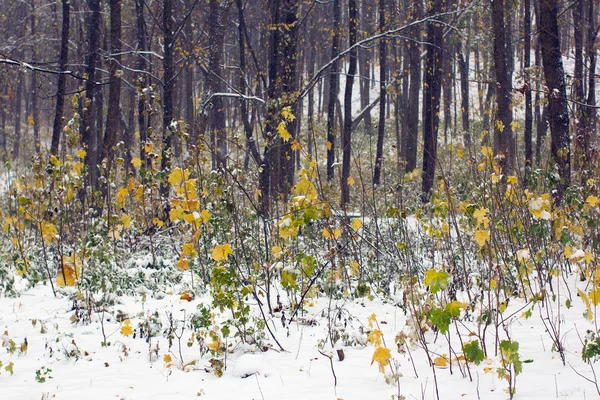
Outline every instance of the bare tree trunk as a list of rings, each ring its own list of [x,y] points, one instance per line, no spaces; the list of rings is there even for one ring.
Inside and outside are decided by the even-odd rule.
[[[406,162],[405,172],[411,172],[417,167],[417,148],[419,129],[419,98],[421,86],[421,47],[419,43],[421,42],[421,27],[418,25],[410,28],[409,34],[412,40],[409,45],[408,56],[410,60],[410,84],[408,98],[408,106],[405,118],[406,130],[404,141],[403,151]],[[415,20],[421,18],[423,14],[422,1],[414,1],[411,15],[411,19]],[[428,47],[428,56],[430,50]]]
[[[554,194],[554,198],[557,203],[561,202],[566,189],[571,184],[570,159],[569,115],[567,102],[565,78],[560,47],[558,21],[557,22],[558,9],[557,0],[541,0],[540,5],[540,34],[544,73],[547,87],[550,93],[548,97],[549,103],[549,122],[551,134],[551,154],[558,170],[559,178]]]
[[[532,109],[532,95],[530,83],[529,69],[531,65],[531,0],[525,0],[524,11],[524,87],[523,87],[525,99],[525,122],[524,133],[525,155],[526,178],[527,180],[528,170],[531,169],[533,157],[532,138],[532,124],[533,120]]]
[[[162,22],[163,38],[163,97],[162,101],[163,109],[163,144],[161,164],[161,170],[167,174],[171,168],[172,138],[173,133],[171,126],[173,119],[173,88],[174,82],[173,59],[173,18],[172,13],[173,9],[172,0],[163,0],[163,18]],[[160,190],[163,199],[167,199],[169,192],[169,186],[163,183]]]
[[[110,44],[109,77],[110,81],[109,86],[108,104],[106,120],[106,128],[103,140],[103,144],[101,160],[106,160],[106,174],[108,178],[112,165],[113,148],[117,141],[117,132],[120,121],[120,112],[121,80],[119,70],[121,62],[121,55],[119,55],[122,47],[121,38],[121,0],[110,0]]]
[[[344,98],[344,119],[343,142],[342,172],[341,177],[341,208],[345,210],[350,200],[350,167],[352,148],[351,140],[352,136],[352,92],[357,66],[357,49],[352,49],[349,54],[349,59]],[[351,47],[357,42],[357,24],[358,20],[356,0],[348,0],[349,41],[349,47]]]
[[[370,103],[370,91],[371,83],[369,77],[371,54],[371,49],[362,46],[358,51],[358,56],[360,75],[360,87],[361,109],[365,109]],[[362,0],[361,15],[360,14],[361,29],[364,34],[369,34],[371,27],[369,23],[369,11],[367,8],[367,4],[366,0]],[[369,111],[364,118],[364,131],[367,136],[372,136],[372,126],[371,115]]]
[[[386,89],[387,81],[387,43],[385,39],[381,39],[380,44],[379,63],[380,61],[380,75],[379,80],[380,90],[379,113],[378,130],[375,165],[374,167],[373,182],[374,185],[379,185],[381,180],[381,174],[383,159],[383,146],[385,131],[385,123],[386,101],[387,93]],[[385,19],[386,5],[385,0],[379,0],[379,29],[382,33],[385,28]]]
[[[327,180],[330,181],[334,179],[335,145],[336,130],[335,127],[335,111],[338,94],[339,76],[338,78],[339,66],[339,61],[334,61],[330,67],[329,80],[329,99],[327,110]],[[333,24],[332,39],[331,58],[334,59],[339,54],[339,37],[341,14],[341,0],[333,0]]]
[[[149,167],[150,161],[147,156],[144,146],[148,139],[148,132],[149,118],[146,114],[146,101],[144,93],[144,89],[148,86],[148,80],[145,73],[141,72],[137,79],[138,100],[137,107],[137,118],[139,134],[140,150],[140,158],[145,168]],[[136,30],[137,52],[145,52],[147,48],[146,43],[146,25],[144,15],[144,0],[135,0],[136,16]],[[146,54],[137,54],[137,67],[139,71],[146,71],[147,67]]]
[[[457,46],[459,69],[461,77],[460,83],[461,87],[461,107],[462,125],[464,133],[464,141],[466,146],[470,147],[471,143],[470,128],[470,110],[469,87],[469,68],[468,64],[469,60],[465,59],[464,52],[461,45],[459,43]]]
[[[41,121],[39,119],[39,114],[37,85],[37,74],[33,73],[31,77],[31,105],[33,130],[35,153],[40,154],[40,137],[39,130]],[[32,38],[36,38],[35,0],[31,0],[30,30]],[[37,58],[37,50],[35,44],[32,49],[32,59],[34,62]]]
[[[442,82],[443,32],[443,28],[440,23],[427,22],[426,47],[423,96],[423,140],[424,144],[423,161],[422,194],[424,200],[428,201],[434,182],[437,157],[437,147],[440,99]],[[431,0],[428,15],[435,15],[442,12],[444,0]]]
[[[511,108],[512,90],[512,79],[510,73],[510,63],[506,40],[506,32],[504,28],[505,20],[505,7],[504,0],[493,0],[492,16],[492,20],[494,35],[494,58],[495,72],[497,87],[496,102],[497,106],[494,133],[494,152],[501,156],[500,165],[505,176],[512,173],[514,162],[514,142],[512,128],[512,112]]]
[[[21,133],[21,115],[22,107],[23,85],[24,85],[23,78],[23,72],[19,70],[16,86],[15,106],[14,111],[14,138],[12,154],[12,160],[16,163],[18,160],[20,147]]]
[[[238,11],[238,30],[239,60],[240,62],[239,73],[238,89],[244,96],[247,92],[247,84],[245,76],[246,72],[246,56],[245,25],[244,8],[242,0],[236,0]],[[247,101],[242,99],[240,103],[241,109],[241,117],[246,138],[247,149],[250,153],[257,166],[261,164],[261,158],[258,150],[256,141],[253,135],[253,127],[250,122]]]
[[[96,187],[98,179],[98,133],[94,117],[94,113],[96,105],[98,92],[96,73],[96,68],[99,57],[98,53],[100,46],[100,0],[88,0],[90,12],[87,23],[87,43],[86,66],[86,72],[88,79],[85,85],[85,95],[80,124],[81,136],[82,144],[87,153],[85,157],[85,164],[88,169],[88,173],[87,184],[92,187]]]

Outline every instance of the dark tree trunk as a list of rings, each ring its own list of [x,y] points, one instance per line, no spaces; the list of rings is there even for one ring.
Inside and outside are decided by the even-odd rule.
[[[22,103],[24,79],[23,78],[23,72],[19,70],[16,86],[15,104],[14,113],[14,139],[12,153],[12,160],[16,163],[18,160],[20,147],[21,135],[21,123]]]
[[[345,210],[350,200],[350,169],[352,146],[351,142],[352,134],[352,92],[357,66],[357,49],[350,50],[344,97],[344,119],[343,142],[342,172],[341,177],[341,208]],[[358,20],[356,0],[348,0],[349,42],[349,47],[351,47],[357,42],[357,24]],[[384,99],[380,99],[380,102]]]
[[[149,117],[146,112],[146,99],[144,94],[144,90],[148,85],[147,75],[142,72],[138,75],[137,82],[138,97],[137,104],[137,120],[139,133],[140,151],[140,158],[145,168],[150,167],[150,161],[146,154],[145,145],[148,140],[148,135]],[[146,43],[146,26],[144,14],[144,0],[135,0],[136,16],[136,30],[137,52],[145,52],[147,48]],[[147,67],[146,54],[137,54],[137,67],[139,71],[146,71]]]
[[[533,157],[532,138],[532,124],[533,120],[532,109],[532,97],[529,69],[531,65],[531,0],[525,0],[524,13],[524,80],[525,112],[524,143],[525,147],[525,162],[526,172],[531,169]]]
[[[374,168],[373,181],[373,185],[379,185],[381,180],[381,173],[383,161],[383,145],[385,134],[385,123],[386,101],[387,93],[386,89],[387,81],[387,41],[383,38],[380,42],[380,51],[379,55],[380,69],[379,81],[380,89],[379,114],[378,129],[375,164]],[[379,29],[382,33],[385,28],[385,21],[386,5],[385,0],[379,0]]]
[[[564,72],[560,47],[558,21],[557,22],[558,11],[557,0],[542,0],[540,4],[540,31],[541,47],[545,79],[549,92],[549,123],[551,135],[551,153],[558,170],[559,178],[554,195],[555,202],[560,203],[565,192],[571,181],[570,166],[569,114],[566,93],[566,88]]]
[[[329,80],[329,94],[327,110],[327,178],[328,182],[334,179],[335,147],[336,128],[335,130],[335,111],[338,94],[339,76],[338,78],[339,66],[339,61],[334,61],[330,67]],[[341,0],[333,0],[333,26],[332,39],[331,58],[334,59],[339,54],[339,37],[341,14]]]
[[[40,154],[40,141],[39,130],[41,121],[39,119],[38,95],[37,86],[38,86],[37,79],[37,74],[33,73],[31,77],[31,107],[33,128],[34,144],[36,154]],[[35,0],[31,0],[31,28],[30,30],[32,38],[36,37],[35,3]],[[35,61],[37,57],[37,50],[36,46],[33,46],[32,53],[32,60]]]
[[[370,103],[370,93],[371,83],[369,78],[371,55],[372,52],[370,48],[362,47],[358,51],[358,56],[360,72],[360,87],[361,109],[365,109]],[[371,27],[369,23],[369,11],[366,2],[364,1],[360,10],[361,11],[360,20],[363,34],[369,34]],[[367,136],[372,136],[372,126],[371,115],[369,111],[364,118],[364,131]]]
[[[505,7],[504,0],[493,0],[492,17],[492,21],[494,36],[494,60],[496,83],[497,88],[496,97],[496,103],[497,107],[494,128],[494,153],[500,156],[500,165],[505,176],[512,173],[514,162],[514,142],[512,128],[512,112],[511,108],[512,90],[512,80],[510,72],[510,64],[508,50],[506,40],[506,33],[504,25],[506,20],[505,15]]]
[[[85,157],[85,164],[88,170],[87,184],[93,188],[96,187],[98,180],[98,139],[99,133],[95,122],[94,113],[96,106],[98,91],[96,72],[97,63],[99,59],[100,37],[100,0],[88,0],[90,13],[87,23],[87,43],[86,66],[86,72],[88,79],[85,85],[85,95],[80,124],[81,136],[82,144],[87,153]]]
[[[594,0],[589,0],[587,31],[587,41],[586,52],[588,60],[588,80],[587,107],[582,107],[582,127],[583,143],[585,159],[590,165],[597,162],[598,152],[597,133],[596,84],[596,51],[595,46],[597,34],[597,27],[596,16],[594,6]],[[587,167],[585,175],[591,176],[592,168]]]
[[[223,75],[222,66],[226,21],[231,1],[215,0],[210,0],[209,5],[208,36],[210,41],[208,67],[206,74],[207,87],[208,95],[223,92]],[[213,168],[224,168],[227,164],[228,149],[227,142],[227,133],[225,121],[226,120],[223,97],[216,96],[211,99],[208,119],[212,152],[213,156],[212,160]]]
[[[407,111],[405,118],[406,130],[404,141],[403,151],[406,163],[405,172],[411,172],[417,167],[417,148],[419,128],[419,99],[421,84],[421,47],[419,43],[421,42],[421,27],[418,25],[410,28],[409,34],[412,40],[409,45],[408,56],[410,60],[410,82]],[[415,20],[421,18],[423,13],[422,5],[422,1],[414,1],[411,15],[411,19]],[[431,49],[428,48],[428,56]]]
[[[163,18],[162,22],[163,38],[163,97],[162,101],[163,109],[163,144],[161,164],[161,170],[168,174],[171,168],[172,138],[173,133],[171,128],[171,124],[173,120],[173,90],[174,82],[173,59],[173,18],[172,14],[173,8],[172,0],[163,0]],[[170,187],[166,184],[161,184],[161,195],[165,200],[168,196]]]
[[[101,160],[106,160],[106,172],[107,178],[112,166],[113,148],[117,141],[117,132],[120,121],[120,112],[121,80],[119,70],[121,62],[121,55],[119,55],[122,47],[121,38],[121,0],[110,0],[110,52],[111,54],[109,62],[109,87],[108,104],[106,120],[106,128],[103,143]]]
[[[466,146],[470,147],[471,143],[470,128],[470,116],[469,83],[469,74],[468,59],[465,59],[463,50],[461,45],[457,45],[458,55],[459,69],[461,77],[461,109],[462,125],[464,133],[464,141]]]
[[[246,41],[245,34],[246,28],[245,22],[243,0],[236,0],[238,11],[238,30],[239,60],[240,64],[239,71],[238,90],[245,96],[247,92],[247,84],[245,76],[246,72]],[[246,100],[240,100],[241,112],[241,117],[246,138],[247,149],[257,165],[261,165],[261,158],[258,150],[256,141],[253,135],[253,127],[250,121],[248,109],[248,104]]]
[[[426,47],[423,93],[423,140],[424,144],[423,161],[422,194],[424,200],[428,201],[434,182],[437,157],[437,145],[440,105],[441,85],[442,87],[443,27],[439,23],[427,22]],[[435,15],[442,12],[444,0],[431,0],[428,15]]]

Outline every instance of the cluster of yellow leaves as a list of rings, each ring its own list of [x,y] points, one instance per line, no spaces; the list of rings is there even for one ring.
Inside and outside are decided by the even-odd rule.
[[[83,256],[75,252],[72,256],[63,256],[62,263],[62,268],[58,270],[58,275],[56,281],[58,286],[73,286],[77,285],[77,282],[81,275],[81,268],[83,264],[84,258]]]
[[[126,319],[122,324],[120,328],[120,330],[121,334],[125,336],[129,336],[133,334],[133,328],[129,319]]]
[[[378,327],[376,321],[376,314],[371,314],[368,318],[368,324],[371,329],[371,331],[367,339],[375,348],[372,358],[371,365],[377,362],[380,373],[385,373],[385,367],[389,365],[389,363],[392,358],[391,354],[391,350],[383,345],[383,335],[382,331]]]
[[[212,253],[212,259],[218,262],[224,261],[228,261],[227,260],[230,254],[232,254],[232,249],[230,244],[225,244],[221,245],[218,245],[213,248]]]
[[[490,232],[488,226],[490,221],[487,215],[489,210],[485,208],[479,208],[474,211],[473,216],[477,222],[477,228],[473,235],[473,239],[477,242],[480,247],[482,247],[489,241],[490,237]]]

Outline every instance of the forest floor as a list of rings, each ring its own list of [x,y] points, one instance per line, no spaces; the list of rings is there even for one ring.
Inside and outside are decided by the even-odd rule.
[[[201,355],[197,345],[187,346],[191,331],[179,324],[170,350],[166,335],[159,335],[148,342],[138,334],[138,324],[150,315],[166,324],[170,313],[175,321],[183,320],[208,298],[199,297],[191,301],[183,300],[178,288],[174,287],[157,294],[118,297],[114,306],[90,316],[90,322],[81,323],[70,296],[74,288],[62,288],[55,298],[49,285],[40,285],[22,291],[18,298],[0,298],[0,341],[7,351],[12,344],[13,355],[1,348],[0,399],[87,399],[333,399],[391,399],[399,393],[407,399],[436,399],[435,378],[440,399],[508,399],[506,380],[498,378],[496,371],[501,364],[500,355],[494,355],[495,328],[493,324],[488,327],[487,338],[488,357],[478,366],[470,364],[467,372],[464,359],[453,357],[452,365],[436,367],[434,376],[424,351],[418,344],[396,347],[395,338],[400,331],[408,333],[411,329],[402,308],[394,305],[394,299],[375,298],[330,300],[326,297],[312,299],[303,316],[284,329],[279,313],[267,322],[285,351],[281,351],[269,337],[264,340],[271,346],[231,345],[224,361],[223,377],[216,376],[209,353]],[[585,286],[574,274],[563,281],[558,298],[561,309],[543,310],[536,305],[528,319],[525,314],[532,306],[519,299],[512,300],[502,315],[509,334],[518,342],[523,371],[516,379],[516,399],[595,399],[599,396],[594,385],[583,377],[594,380],[593,370],[581,358],[583,334],[592,323],[584,318],[585,305],[575,300],[569,309],[563,305],[568,290],[575,297],[576,285]],[[402,375],[397,384],[388,385],[376,362],[372,363],[374,347],[366,342],[369,323],[377,325],[383,334],[384,344],[392,350],[392,363]],[[343,347],[345,358],[342,362],[328,341],[329,315],[354,345]],[[562,362],[543,324],[549,314],[551,321],[560,322],[560,335],[565,348],[566,366]],[[446,336],[429,331],[426,335],[430,352],[433,356],[449,353]],[[470,322],[464,312],[460,322],[450,327],[451,342],[457,341],[456,328],[468,341]],[[122,318],[128,318],[136,335],[123,328]],[[14,375],[4,369],[11,361]],[[103,346],[104,330],[108,344]]]

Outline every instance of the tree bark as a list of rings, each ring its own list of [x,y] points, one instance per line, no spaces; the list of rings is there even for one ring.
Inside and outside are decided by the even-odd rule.
[[[409,45],[408,56],[410,60],[410,81],[407,111],[405,116],[406,126],[403,150],[406,163],[405,172],[410,173],[417,167],[417,147],[419,132],[419,100],[421,85],[421,44],[421,27],[418,25],[410,28],[409,33],[412,40]],[[411,15],[411,19],[415,20],[421,18],[423,13],[422,1],[414,1]],[[428,47],[428,56],[430,50]]]
[[[120,121],[120,112],[121,80],[119,70],[121,62],[121,55],[119,55],[122,47],[121,38],[121,0],[110,0],[110,46],[109,73],[109,90],[105,134],[103,140],[103,144],[101,160],[106,160],[106,171],[107,179],[112,165],[113,148],[117,141],[117,132]]]
[[[514,141],[512,129],[512,112],[511,108],[512,90],[512,80],[510,70],[510,64],[506,38],[506,32],[504,26],[506,19],[504,14],[505,10],[504,0],[493,0],[492,17],[492,21],[494,36],[494,63],[497,89],[496,94],[496,119],[494,125],[494,153],[500,156],[500,165],[505,176],[512,173],[514,162]]]
[[[328,182],[334,179],[335,145],[336,130],[335,127],[335,114],[336,102],[338,99],[338,91],[339,79],[338,75],[339,69],[339,63],[336,59],[332,64],[330,68],[329,79],[329,94],[327,110],[327,178]],[[332,59],[336,58],[339,52],[339,37],[341,14],[341,0],[333,0],[333,23],[331,57]]]
[[[434,182],[437,157],[437,146],[441,88],[442,84],[443,28],[440,23],[427,22],[425,66],[424,73],[423,100],[423,140],[424,144],[422,182],[422,190],[423,200],[428,201]],[[442,12],[444,0],[431,0],[428,15],[432,16]]]
[[[349,59],[344,98],[344,119],[343,142],[342,172],[341,177],[341,208],[346,210],[347,206],[350,201],[350,168],[352,148],[351,140],[352,136],[352,92],[357,66],[357,49],[352,49],[349,54]],[[356,0],[348,0],[349,42],[349,47],[351,47],[357,42],[357,24],[358,18],[357,11]]]
[[[379,113],[378,130],[376,150],[376,155],[373,178],[373,185],[379,185],[381,180],[381,173],[383,161],[383,144],[385,135],[386,107],[386,100],[387,92],[386,88],[387,82],[387,42],[385,39],[381,39],[380,44],[380,50],[379,57],[380,69],[379,80],[380,90]],[[385,28],[385,22],[386,4],[385,0],[379,0],[379,28],[380,32],[383,32]]]
[[[525,112],[524,143],[525,147],[525,158],[526,178],[527,180],[528,170],[531,169],[533,156],[532,139],[532,124],[533,120],[532,109],[532,94],[531,92],[529,71],[531,64],[531,0],[525,0],[524,9],[524,80]]]
[[[558,12],[557,0],[541,0],[540,5],[540,31],[541,47],[545,79],[549,92],[548,98],[549,102],[549,121],[551,136],[551,154],[558,171],[559,179],[555,188],[554,197],[556,204],[561,202],[566,189],[571,184],[570,159],[569,113],[567,101],[565,78],[560,47],[558,21],[557,22]]]

